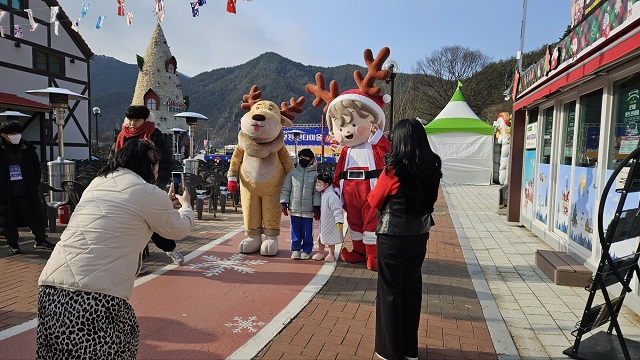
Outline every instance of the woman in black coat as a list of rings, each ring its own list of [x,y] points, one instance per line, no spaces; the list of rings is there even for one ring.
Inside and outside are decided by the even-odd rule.
[[[22,128],[18,122],[12,121],[0,124],[0,227],[2,227],[9,246],[9,254],[15,254],[20,253],[18,227],[29,226],[35,237],[35,248],[53,249],[54,244],[48,242],[45,227],[46,221],[43,210],[41,197],[38,190],[41,176],[40,161],[37,154],[35,146],[21,138]]]

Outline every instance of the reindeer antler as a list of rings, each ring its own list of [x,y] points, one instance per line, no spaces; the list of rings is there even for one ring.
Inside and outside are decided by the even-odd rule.
[[[364,57],[368,70],[368,72],[365,78],[358,69],[354,73],[354,77],[360,91],[368,95],[379,95],[381,92],[381,88],[377,86],[373,86],[376,80],[387,80],[390,76],[390,71],[386,70],[382,70],[382,66],[390,54],[390,49],[387,47],[383,47],[374,60],[371,49],[366,49],[364,53]]]
[[[305,86],[305,90],[310,93],[316,95],[316,97],[312,103],[313,106],[316,107],[320,106],[323,102],[327,102],[323,110],[326,113],[328,109],[328,105],[339,95],[338,84],[335,80],[331,81],[330,86],[330,90],[325,90],[326,83],[324,77],[322,73],[318,72],[315,77],[316,83],[317,85],[308,84]]]
[[[286,104],[286,102],[282,102],[281,107],[281,112],[280,110],[281,115],[285,117],[290,120],[294,120],[296,115],[294,113],[303,113],[302,105],[305,103],[306,99],[301,96],[297,101],[292,97],[290,100],[290,105]]]
[[[241,103],[241,108],[244,110],[249,111],[254,104],[260,101],[261,101],[262,92],[259,90],[257,85],[253,85],[251,89],[250,90],[249,94],[243,95],[243,103]]]

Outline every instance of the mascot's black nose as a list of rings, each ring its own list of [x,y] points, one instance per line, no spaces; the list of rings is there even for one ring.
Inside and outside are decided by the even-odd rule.
[[[252,117],[253,120],[260,121],[265,121],[266,119],[266,117],[264,115],[260,114],[254,114]]]

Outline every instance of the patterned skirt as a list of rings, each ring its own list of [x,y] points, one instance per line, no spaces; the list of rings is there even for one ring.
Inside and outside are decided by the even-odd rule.
[[[139,340],[139,329],[137,320],[132,307],[126,300],[110,295],[99,293],[67,290],[51,286],[41,286],[39,291],[38,304],[37,344],[36,359],[135,359]]]

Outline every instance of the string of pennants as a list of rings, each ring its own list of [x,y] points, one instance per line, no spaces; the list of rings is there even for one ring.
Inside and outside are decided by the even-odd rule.
[[[133,24],[133,11],[125,11],[125,4],[126,0],[116,0],[117,7],[116,12],[117,16],[125,18],[126,25],[129,26]],[[165,17],[165,11],[164,0],[153,0],[155,4],[153,12],[154,12],[158,22],[162,22]],[[89,10],[90,2],[83,2],[81,8],[80,17],[72,22],[72,29],[78,31],[82,17],[84,19]],[[54,24],[54,33],[58,36],[59,23],[57,16],[60,6],[52,6],[50,9],[50,18],[49,23]],[[198,17],[200,13],[200,7],[206,4],[206,0],[199,0],[194,2],[190,2],[191,11],[193,17]],[[35,31],[38,25],[33,16],[32,9],[24,9],[28,16],[30,28],[29,31]],[[227,0],[226,9],[228,13],[236,14],[236,6],[237,0]],[[23,38],[23,33],[22,26],[16,23],[13,27],[13,36],[17,38]],[[99,15],[96,22],[95,28],[99,30],[103,26],[106,16],[104,15]],[[5,37],[5,30],[4,26],[0,24],[0,37]],[[0,9],[0,23],[7,12]],[[243,0],[243,2],[249,2],[252,0]]]

